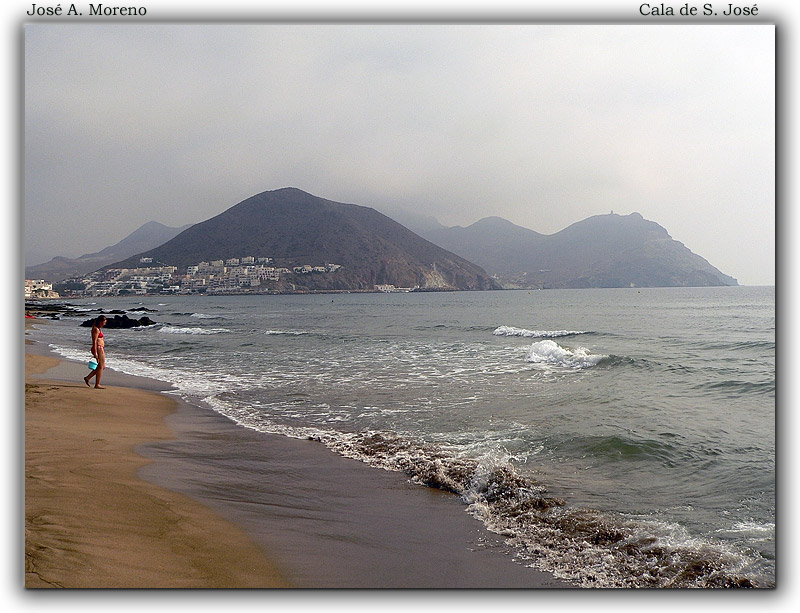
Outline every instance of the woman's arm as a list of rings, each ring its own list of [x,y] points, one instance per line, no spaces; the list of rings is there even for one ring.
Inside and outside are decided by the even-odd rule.
[[[99,329],[93,325],[92,332],[92,345],[91,352],[94,357],[97,357],[97,342],[99,334]]]

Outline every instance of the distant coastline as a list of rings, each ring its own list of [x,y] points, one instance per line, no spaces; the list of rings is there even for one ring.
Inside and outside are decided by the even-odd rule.
[[[309,293],[334,293],[344,291],[451,291],[455,290],[680,287],[730,286],[739,283],[671,237],[665,228],[638,213],[594,215],[553,234],[541,234],[498,217],[487,217],[465,228],[411,223],[413,230],[370,207],[327,200],[294,188],[284,188],[253,195],[213,218],[182,229],[149,223],[104,253],[118,257],[101,261],[93,253],[74,261],[54,259],[50,264],[25,269],[40,295],[52,290],[60,296],[92,295],[214,294],[219,295]],[[87,271],[56,282],[55,277],[82,266]]]
[[[396,290],[368,289],[310,289],[254,291],[230,291],[211,294],[201,293],[180,294],[174,293],[151,293],[137,294],[137,296],[151,298],[168,298],[174,296],[212,297],[229,296],[268,296],[291,295],[336,295],[359,294],[430,293],[443,293],[489,291],[470,289],[466,290],[449,288],[397,288]],[[44,305],[51,305],[68,300],[82,300],[94,298],[112,299],[131,299],[131,294],[112,294],[97,296],[71,294],[25,297],[25,313],[39,313],[39,317],[53,312]],[[659,289],[686,289],[682,286],[635,287],[547,288],[501,287],[490,291],[521,292],[571,290],[624,290],[635,291]],[[721,288],[772,287],[776,284],[740,285],[733,286],[703,286]]]

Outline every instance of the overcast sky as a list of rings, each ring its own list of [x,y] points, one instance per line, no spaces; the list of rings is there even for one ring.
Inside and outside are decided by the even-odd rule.
[[[24,247],[27,266],[61,255],[74,257],[112,245],[149,220],[173,226],[203,221],[261,191],[293,186],[327,199],[370,206],[388,214],[400,208],[433,216],[446,225],[468,225],[491,214],[548,235],[595,214],[639,212],[742,284],[773,284],[775,251],[775,31],[773,25],[677,25],[207,24],[71,24],[64,22],[26,25],[24,38],[25,86]]]

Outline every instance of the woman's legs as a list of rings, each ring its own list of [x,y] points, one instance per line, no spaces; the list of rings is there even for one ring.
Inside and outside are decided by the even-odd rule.
[[[99,351],[97,356],[97,360],[98,364],[95,370],[94,370],[88,375],[84,379],[86,385],[91,387],[89,381],[93,377],[95,377],[95,388],[105,389],[100,385],[103,370],[105,365],[105,360],[104,351]]]
[[[95,388],[105,389],[100,385],[102,374],[105,366],[105,356],[103,350],[99,350],[97,357],[98,366],[94,372],[95,377]]]

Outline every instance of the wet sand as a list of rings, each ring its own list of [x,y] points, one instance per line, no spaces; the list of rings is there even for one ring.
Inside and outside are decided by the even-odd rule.
[[[111,387],[101,390],[87,388],[82,381],[62,381],[35,377],[58,363],[54,358],[26,354],[25,459],[25,588],[188,588],[211,587],[289,587],[265,553],[243,530],[187,497],[139,479],[136,472],[149,461],[133,452],[133,446],[145,441],[166,440],[174,436],[164,424],[164,417],[175,410],[175,402],[165,396],[134,389]]]
[[[167,422],[179,433],[177,440],[144,445],[137,451],[158,460],[141,471],[142,477],[200,500],[243,527],[276,559],[281,571],[294,584],[305,587],[383,588],[507,588],[566,587],[549,575],[517,564],[502,538],[489,532],[466,512],[466,507],[455,495],[409,483],[403,473],[384,471],[335,454],[318,442],[253,432],[209,412],[184,404]]]
[[[462,502],[454,495],[408,483],[404,474],[383,471],[334,454],[319,443],[260,433],[240,427],[212,411],[183,403],[153,391],[164,388],[157,382],[108,371],[103,380],[106,390],[87,389],[79,378],[85,374],[83,365],[30,354],[47,352],[40,347],[28,347],[26,365],[47,373],[29,381],[36,387],[26,391],[26,512],[27,587],[44,585],[152,587],[283,586],[306,588],[545,588],[569,586],[546,574],[516,563],[502,538],[487,531],[482,524],[468,515]],[[139,554],[141,546],[155,548],[160,553]],[[122,546],[120,532],[136,542]],[[90,507],[78,511],[75,501]],[[46,453],[56,445],[59,454]],[[112,515],[93,517],[101,511]]]

